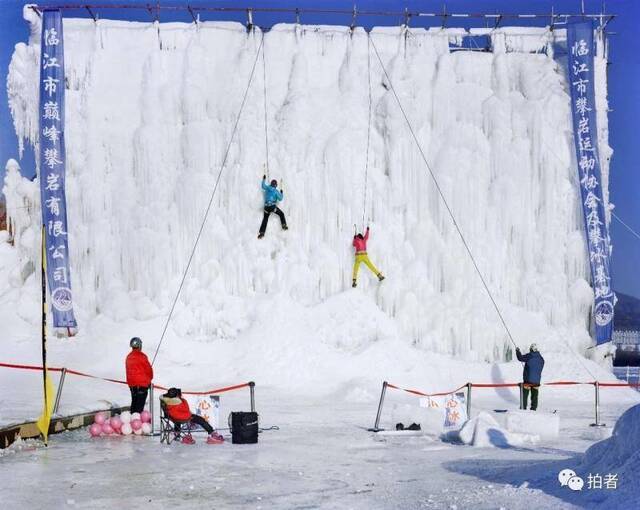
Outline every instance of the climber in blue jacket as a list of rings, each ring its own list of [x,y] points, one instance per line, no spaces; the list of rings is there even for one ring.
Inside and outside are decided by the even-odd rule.
[[[526,410],[529,392],[531,390],[531,410],[536,411],[538,404],[538,398],[539,388],[541,380],[541,376],[544,365],[544,359],[540,353],[536,344],[532,342],[529,353],[522,355],[520,349],[516,347],[516,355],[518,360],[525,363],[523,374],[523,408]]]
[[[264,214],[257,239],[261,239],[265,234],[269,217],[272,212],[279,216],[281,224],[283,230],[288,230],[284,213],[277,205],[278,202],[283,200],[283,190],[277,190],[277,180],[273,179],[268,186],[266,183],[266,175],[263,175],[261,186],[264,192]]]

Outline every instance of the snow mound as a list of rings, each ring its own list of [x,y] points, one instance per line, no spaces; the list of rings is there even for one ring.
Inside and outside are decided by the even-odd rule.
[[[506,415],[506,427],[509,432],[529,434],[539,436],[540,438],[553,439],[559,437],[560,425],[560,416],[557,414],[519,410],[509,411]]]
[[[489,414],[485,412],[480,412],[478,416],[467,421],[460,430],[448,432],[442,438],[448,441],[457,442],[476,447],[514,447],[526,445],[531,445],[537,443],[539,439],[538,435],[525,434],[510,432],[501,427],[495,419]]]
[[[635,405],[626,411],[617,421],[611,437],[595,444],[586,451],[582,466],[581,472],[604,475],[609,473],[618,475],[617,490],[598,491],[602,498],[598,501],[602,507],[608,509],[629,508],[632,501],[637,501],[638,493],[637,489],[638,475],[640,471],[640,405]]]

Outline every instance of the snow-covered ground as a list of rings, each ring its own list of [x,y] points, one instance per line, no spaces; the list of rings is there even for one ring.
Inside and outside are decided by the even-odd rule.
[[[432,434],[415,437],[379,436],[366,431],[375,417],[375,402],[347,402],[338,393],[327,398],[290,398],[272,390],[257,393],[262,426],[278,425],[280,430],[262,432],[258,445],[206,445],[201,435],[196,445],[160,445],[158,438],[120,437],[90,439],[87,430],[52,436],[48,449],[26,445],[5,452],[0,459],[0,477],[21,482],[3,493],[4,508],[110,508],[123,505],[134,508],[335,508],[380,509],[452,508],[463,509],[535,509],[596,507],[595,498],[615,494],[616,490],[585,490],[577,493],[559,485],[557,474],[568,467],[586,479],[588,472],[583,467],[581,455],[592,443],[612,432],[588,426],[593,419],[591,407],[565,398],[551,397],[544,389],[541,401],[545,410],[557,407],[561,416],[561,435],[557,440],[539,442],[536,446],[513,448],[478,448],[447,443]],[[611,426],[631,400],[615,402],[605,399],[603,421]],[[628,470],[620,474],[617,491],[628,490],[637,483],[635,472]],[[404,402],[397,394],[389,397],[382,425],[393,426],[393,403]],[[243,408],[242,396],[231,402],[223,396],[224,411]],[[481,405],[492,414],[492,406],[506,406],[498,397]],[[603,504],[601,508],[631,508],[620,503],[617,507]]]

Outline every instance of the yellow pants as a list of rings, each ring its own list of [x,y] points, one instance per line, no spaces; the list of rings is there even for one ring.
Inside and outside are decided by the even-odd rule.
[[[360,264],[363,263],[378,277],[380,273],[370,260],[366,252],[364,253],[356,253],[355,258],[353,270],[353,280],[356,280],[359,270]]]

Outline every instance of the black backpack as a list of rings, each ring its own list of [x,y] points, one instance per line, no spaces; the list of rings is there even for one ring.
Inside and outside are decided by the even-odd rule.
[[[254,412],[232,412],[229,416],[229,426],[232,437],[232,444],[252,444],[258,442],[258,433],[259,429],[258,420],[258,413]]]

